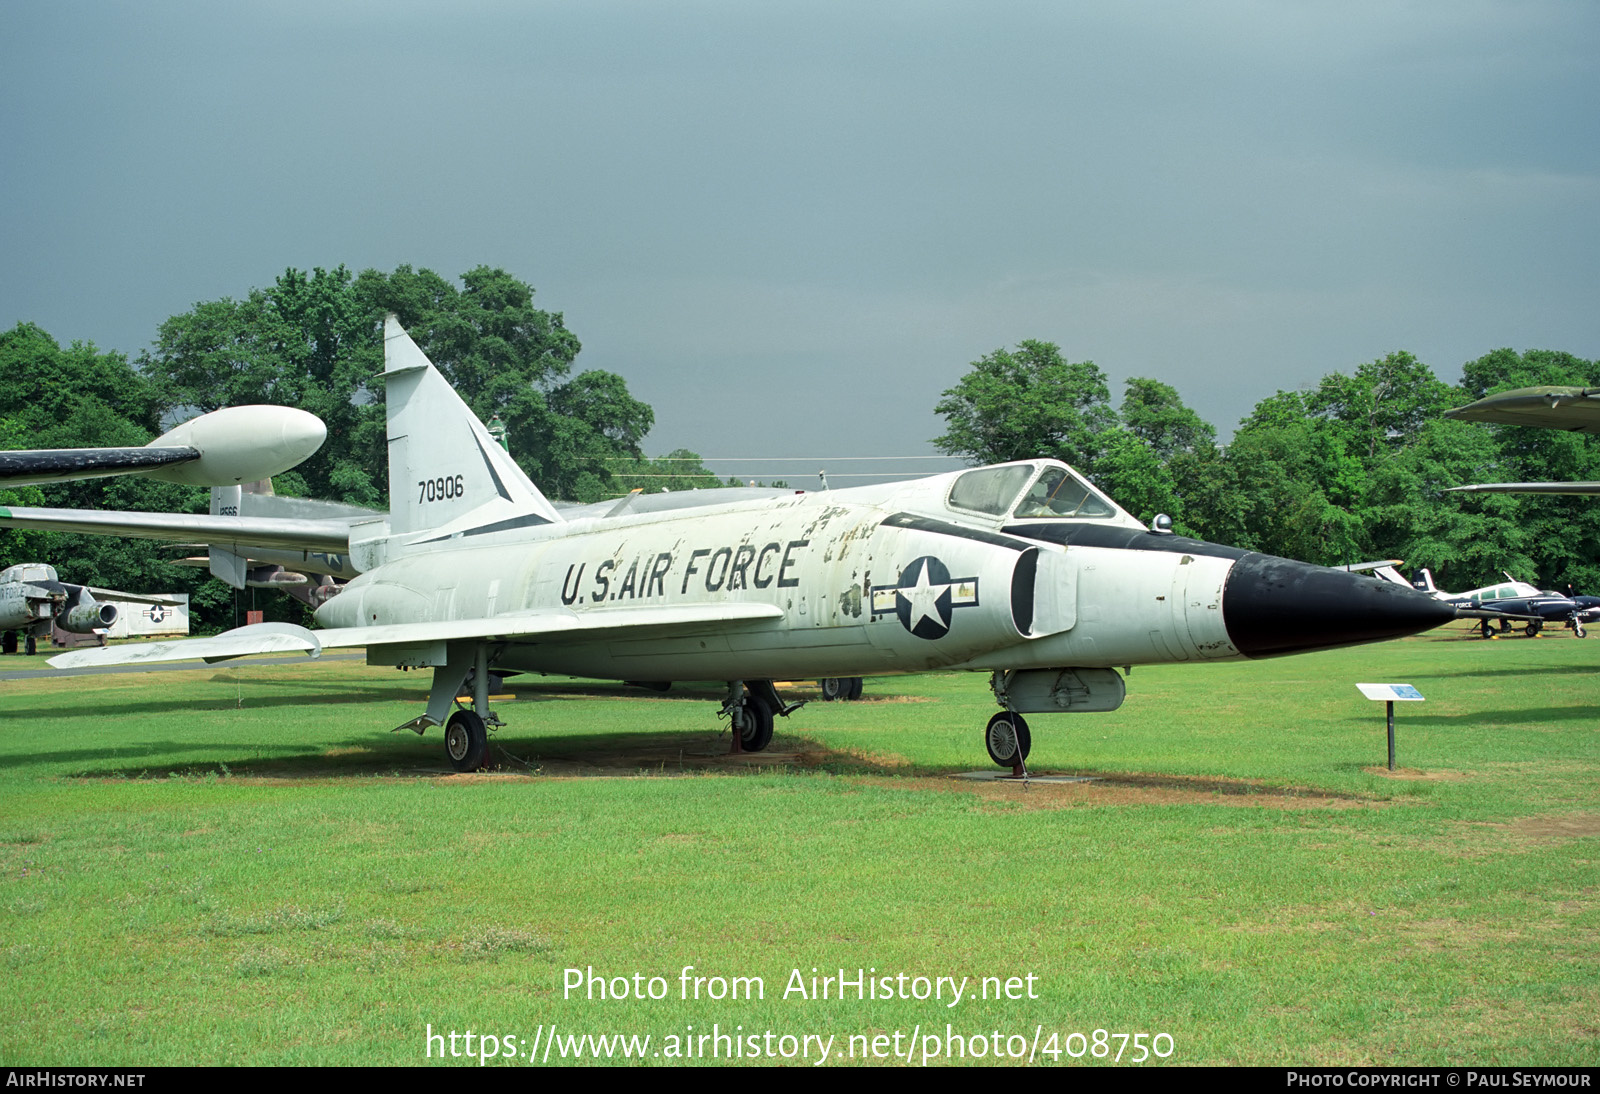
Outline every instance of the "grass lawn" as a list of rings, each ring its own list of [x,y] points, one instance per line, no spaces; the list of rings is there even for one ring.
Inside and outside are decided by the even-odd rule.
[[[429,677],[344,662],[0,682],[0,1064],[428,1063],[426,1033],[494,1033],[497,1050],[526,1054],[577,1034],[650,1035],[643,1063],[666,1063],[715,1028],[815,1063],[830,1036],[829,1063],[871,1062],[871,1047],[953,1050],[1054,1063],[1096,1063],[1095,1031],[1148,1035],[1178,1064],[1600,1064],[1600,641],[1554,635],[1480,642],[1450,631],[1395,643],[1258,663],[1133,669],[1127,703],[1114,715],[1033,716],[1033,771],[1093,775],[1093,782],[1017,785],[952,778],[989,767],[979,732],[994,707],[982,674],[868,679],[862,703],[812,703],[784,722],[768,753],[728,759],[713,685],[679,685],[664,696],[564,678],[514,678],[488,775],[449,774],[440,737],[388,732],[419,710]],[[660,976],[665,999],[565,997],[563,970],[592,968],[598,976]],[[1386,772],[1383,707],[1360,698],[1355,681],[1413,682],[1428,700],[1398,709],[1399,772]],[[890,978],[880,998],[809,998],[812,972]],[[720,979],[761,977],[765,998],[709,999]],[[904,990],[966,981],[962,1000],[898,998]],[[684,965],[706,980],[701,998],[682,999]]]

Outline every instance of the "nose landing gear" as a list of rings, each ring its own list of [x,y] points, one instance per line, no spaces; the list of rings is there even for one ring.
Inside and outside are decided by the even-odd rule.
[[[730,718],[733,729],[733,742],[729,753],[758,752],[767,748],[773,736],[775,715],[786,717],[804,705],[804,700],[786,704],[778,695],[770,679],[753,681],[730,681],[728,695],[719,714]]]
[[[1031,736],[1028,725],[1021,715],[1011,711],[1000,711],[989,720],[984,736],[986,748],[991,759],[999,766],[1013,768],[1014,774],[1025,775],[1025,761],[1031,749]]]

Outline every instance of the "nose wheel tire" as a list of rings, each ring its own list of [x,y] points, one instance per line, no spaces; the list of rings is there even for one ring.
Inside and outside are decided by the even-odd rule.
[[[1026,721],[1019,715],[1006,710],[992,716],[985,730],[985,745],[992,760],[999,766],[1009,768],[1025,760],[1031,749],[1031,736]]]
[[[447,722],[445,734],[446,751],[453,767],[461,772],[476,771],[483,767],[487,756],[487,737],[485,723],[476,713],[468,710],[457,710]]]

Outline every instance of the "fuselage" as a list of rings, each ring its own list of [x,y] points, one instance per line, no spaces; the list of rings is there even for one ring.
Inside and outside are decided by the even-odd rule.
[[[1052,460],[936,476],[907,487],[871,487],[506,530],[397,537],[386,543],[384,560],[317,611],[319,622],[332,628],[482,618],[529,612],[605,613],[614,609],[730,601],[772,603],[784,613],[779,619],[655,635],[643,627],[624,637],[507,644],[494,657],[500,667],[628,680],[749,679],[1060,667],[1098,667],[1240,658],[1375,640],[1432,626],[1454,613],[1425,596],[1354,575],[1150,531]],[[1064,505],[1063,476],[1081,496]]]
[[[1541,590],[1525,582],[1509,581],[1459,594],[1436,593],[1442,600],[1473,612],[1493,612],[1516,616],[1533,616],[1548,621],[1560,621],[1587,615],[1588,609],[1573,598],[1551,591]]]

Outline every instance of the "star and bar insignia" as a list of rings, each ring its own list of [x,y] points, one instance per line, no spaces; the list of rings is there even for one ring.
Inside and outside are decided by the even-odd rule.
[[[873,620],[892,613],[897,616],[902,626],[914,636],[929,640],[940,639],[949,632],[954,609],[978,605],[978,577],[951,578],[947,567],[935,556],[924,556],[914,560],[901,570],[896,585],[873,586],[871,610]]]

